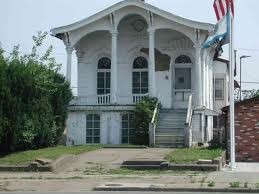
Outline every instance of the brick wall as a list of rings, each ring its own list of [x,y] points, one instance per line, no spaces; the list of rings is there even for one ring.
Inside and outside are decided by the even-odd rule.
[[[237,162],[259,162],[259,101],[256,99],[250,99],[252,100],[247,100],[236,104],[235,109],[235,121],[236,141],[236,158]]]

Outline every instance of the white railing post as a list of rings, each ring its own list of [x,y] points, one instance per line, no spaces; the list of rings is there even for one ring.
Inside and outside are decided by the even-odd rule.
[[[185,125],[185,146],[187,147],[191,147],[192,143],[192,133],[191,129],[192,125],[192,110],[193,112],[192,107],[192,95],[190,95],[189,98],[189,102],[188,107],[186,120]]]

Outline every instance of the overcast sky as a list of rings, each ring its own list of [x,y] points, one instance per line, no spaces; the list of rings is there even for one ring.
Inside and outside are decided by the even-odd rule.
[[[32,35],[39,31],[48,31],[52,28],[72,23],[85,18],[120,1],[121,0],[34,0],[0,0],[0,40],[4,49],[10,53],[14,45],[20,44],[20,51],[24,53],[29,53],[32,46]],[[251,55],[252,57],[243,61],[243,81],[248,82],[259,82],[259,10],[259,0],[235,0],[236,4],[235,26],[235,47],[238,51],[238,58],[242,55]],[[216,18],[212,6],[214,0],[146,0],[146,2],[177,15],[190,19],[203,22],[216,23]],[[59,63],[66,64],[66,53],[63,43],[58,39],[48,36],[45,46],[54,45],[54,55]],[[259,89],[259,84],[242,84],[246,88],[252,88]],[[63,65],[62,72],[65,73],[65,65]],[[75,86],[76,82],[74,78],[72,85]],[[239,80],[238,75],[235,79]],[[76,63],[75,59],[73,62]]]

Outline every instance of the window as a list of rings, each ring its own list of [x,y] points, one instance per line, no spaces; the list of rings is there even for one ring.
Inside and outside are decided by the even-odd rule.
[[[111,60],[109,58],[105,57],[102,57],[98,62],[97,80],[97,94],[100,95],[110,94],[110,88],[111,70]]]
[[[215,99],[218,100],[223,100],[224,98],[224,79],[216,79],[215,82]]]
[[[135,94],[147,94],[148,92],[148,64],[147,60],[143,57],[139,57],[135,59],[133,63],[133,73],[132,80],[133,78],[132,85],[132,93]]]
[[[133,128],[132,124],[133,120],[132,118],[132,114],[126,114],[122,115],[122,131],[121,136],[122,140],[122,144],[130,144],[132,143],[133,133]]]
[[[175,89],[191,89],[191,68],[175,68]]]
[[[100,142],[100,116],[96,114],[89,114],[88,116],[87,114],[86,133],[86,143],[89,144],[99,144]]]
[[[176,64],[187,63],[192,63],[191,59],[187,56],[186,55],[182,55],[178,57],[177,57],[175,61]]]

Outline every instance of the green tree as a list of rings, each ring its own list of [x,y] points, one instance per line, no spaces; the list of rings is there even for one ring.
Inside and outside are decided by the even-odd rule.
[[[19,50],[19,46],[15,46],[10,56],[6,58],[3,55],[3,50],[0,51],[0,149],[1,153],[5,153],[23,150],[40,148],[55,145],[58,141],[64,130],[67,116],[67,105],[72,98],[72,94],[69,83],[65,79],[63,75],[59,74],[60,66],[51,55],[52,53],[52,46],[49,47],[43,56],[39,56],[37,53],[38,48],[42,46],[44,40],[48,33],[39,32],[37,36],[33,36],[34,45],[30,54],[26,55],[20,55]]]

